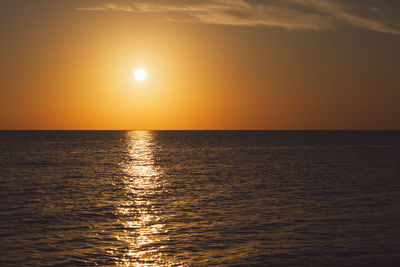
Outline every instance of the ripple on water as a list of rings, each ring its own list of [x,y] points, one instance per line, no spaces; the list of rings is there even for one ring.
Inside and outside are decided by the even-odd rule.
[[[398,227],[400,220],[400,132],[343,132],[195,131],[154,131],[24,132],[0,132],[0,250],[0,265],[130,265],[147,266],[270,265],[395,265],[399,262],[400,234]]]

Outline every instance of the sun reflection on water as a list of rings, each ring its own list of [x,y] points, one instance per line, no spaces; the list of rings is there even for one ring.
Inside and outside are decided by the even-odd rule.
[[[121,260],[120,264],[127,266],[144,266],[167,265],[162,260],[162,255],[161,250],[166,238],[164,226],[161,212],[156,202],[156,196],[162,192],[163,185],[161,180],[162,170],[156,167],[154,163],[154,148],[153,133],[146,131],[135,131],[127,133],[127,147],[129,155],[129,160],[124,164],[125,178],[125,184],[124,188],[128,200],[120,205],[118,209],[119,216],[124,229],[123,234],[117,237],[127,245],[127,250]]]

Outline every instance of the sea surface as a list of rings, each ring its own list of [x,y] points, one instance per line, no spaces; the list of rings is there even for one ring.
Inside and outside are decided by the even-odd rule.
[[[396,131],[0,131],[0,266],[38,266],[42,265],[89,266],[353,266],[400,266],[400,132]]]

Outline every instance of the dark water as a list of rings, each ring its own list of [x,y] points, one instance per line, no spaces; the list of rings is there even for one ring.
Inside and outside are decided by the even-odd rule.
[[[277,265],[336,266],[346,265],[395,266],[400,264],[400,132],[345,132],[225,131],[163,131],[141,132],[109,131],[2,131],[0,135],[0,265],[94,265],[169,266],[252,265],[273,266]]]

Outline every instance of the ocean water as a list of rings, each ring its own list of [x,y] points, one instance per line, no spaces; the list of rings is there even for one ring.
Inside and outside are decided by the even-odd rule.
[[[368,131],[0,131],[0,265],[28,266],[33,265],[170,266],[400,266],[400,132]]]

